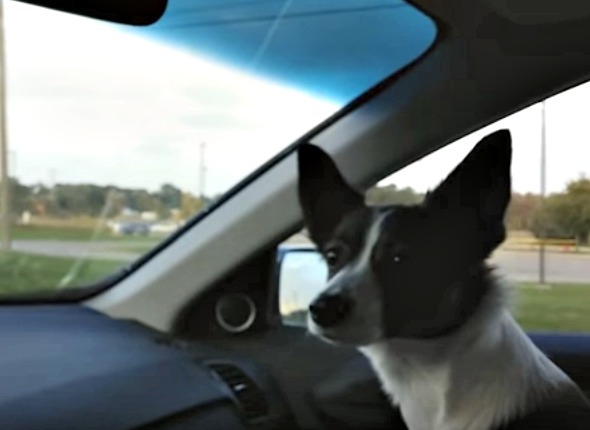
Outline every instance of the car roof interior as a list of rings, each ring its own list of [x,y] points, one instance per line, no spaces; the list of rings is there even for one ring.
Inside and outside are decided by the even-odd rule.
[[[445,1],[415,0],[413,4],[433,18],[438,25],[438,37],[432,47],[413,63],[374,87],[317,127],[246,179],[211,208],[198,216],[183,229],[145,259],[115,287],[99,293],[87,301],[87,305],[115,316],[134,318],[158,329],[170,330],[179,311],[189,302],[248,258],[276,244],[301,228],[302,220],[296,197],[296,159],[293,151],[298,143],[309,142],[321,146],[333,155],[349,180],[358,187],[365,188],[387,175],[473,131],[557,93],[587,81],[590,69],[590,58],[586,41],[590,39],[590,7],[584,2],[567,1],[563,2],[518,0]]]

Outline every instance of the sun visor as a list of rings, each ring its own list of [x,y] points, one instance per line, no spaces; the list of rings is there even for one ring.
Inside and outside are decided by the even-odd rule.
[[[167,5],[167,0],[16,0],[21,2],[83,16],[116,23],[137,26],[146,26],[157,22],[164,13]]]

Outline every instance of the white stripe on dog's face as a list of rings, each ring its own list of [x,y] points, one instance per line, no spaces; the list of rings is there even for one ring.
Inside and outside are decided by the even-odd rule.
[[[355,277],[370,276],[370,262],[372,253],[379,238],[382,230],[383,222],[386,214],[382,213],[375,213],[372,217],[372,221],[364,238],[362,248],[356,257],[351,262],[347,264],[334,275],[329,281],[326,291],[337,292],[341,290],[346,283],[346,277]]]
[[[383,221],[389,212],[378,212],[373,215],[373,221],[365,238],[364,245],[360,254],[357,258],[353,267],[352,268],[353,273],[369,275],[371,271],[370,264],[372,253],[383,231]]]
[[[349,343],[357,345],[375,342],[383,337],[382,294],[379,286],[371,268],[372,254],[381,234],[386,213],[375,210],[369,219],[370,223],[363,238],[362,246],[355,257],[341,268],[329,279],[327,287],[323,293],[344,295],[351,300],[353,305],[349,315],[337,327],[323,328],[315,324],[310,318],[308,322],[309,331],[334,342]]]

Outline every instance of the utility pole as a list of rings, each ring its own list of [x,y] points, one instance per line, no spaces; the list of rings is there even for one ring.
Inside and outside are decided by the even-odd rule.
[[[546,100],[543,100],[541,104],[541,151],[540,182],[541,203],[541,207],[544,207],[545,203],[546,185]],[[543,286],[546,282],[545,257],[545,250],[546,228],[544,219],[542,219],[541,234],[539,252],[539,284]]]
[[[6,251],[10,250],[11,245],[10,210],[10,188],[8,166],[8,151],[6,114],[6,81],[4,23],[4,1],[0,0],[0,246],[2,250]]]
[[[203,202],[204,201],[205,195],[206,166],[205,156],[206,148],[206,142],[200,142],[199,169],[199,196]]]

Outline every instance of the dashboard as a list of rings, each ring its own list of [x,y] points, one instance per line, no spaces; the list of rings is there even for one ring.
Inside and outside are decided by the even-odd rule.
[[[293,419],[279,386],[264,369],[249,359],[195,342],[182,342],[133,322],[112,319],[95,311],[75,305],[46,306],[13,306],[0,308],[0,340],[3,346],[0,356],[0,412],[2,427],[14,430],[93,429],[127,430],[136,429],[237,429],[293,429]]]
[[[398,410],[391,408],[367,362],[359,354],[347,356],[346,352],[315,349],[324,343],[301,341],[301,330],[283,330],[279,337],[256,337],[242,343],[180,340],[132,321],[113,319],[98,312],[78,305],[13,305],[0,307],[0,381],[0,413],[3,428],[14,430],[173,430],[226,429],[231,430],[318,429],[329,428],[352,429],[406,429]],[[590,385],[589,367],[590,336],[579,334],[537,334],[530,337],[543,350],[588,393]]]

